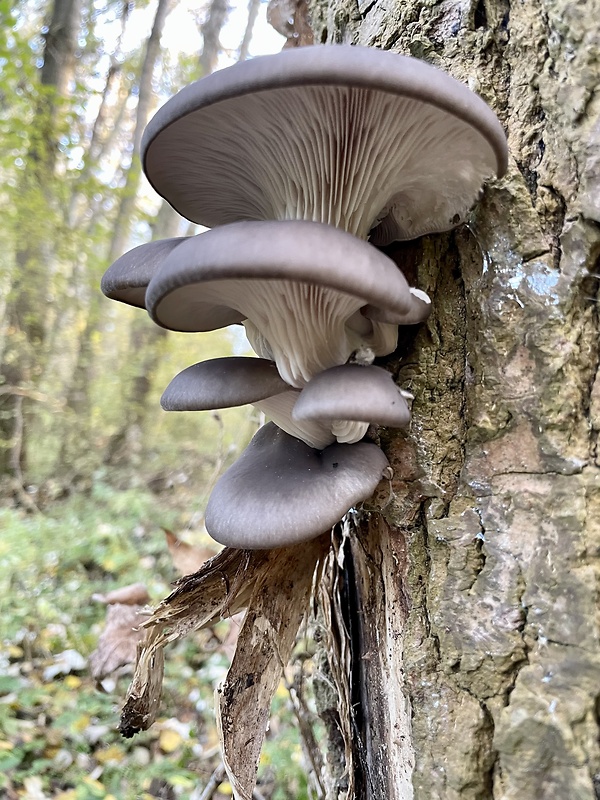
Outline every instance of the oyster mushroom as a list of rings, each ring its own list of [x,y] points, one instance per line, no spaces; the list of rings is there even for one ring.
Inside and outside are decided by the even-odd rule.
[[[300,392],[292,388],[281,379],[273,362],[265,359],[246,357],[223,357],[209,360],[190,366],[175,376],[162,394],[161,405],[166,411],[205,411],[251,404],[264,413],[280,428],[289,434],[301,439],[310,446],[320,449],[336,440],[330,425],[314,420],[299,423],[292,418],[292,410]]]
[[[161,406],[168,411],[203,411],[252,404],[267,415],[279,428],[319,450],[337,440],[341,443],[354,443],[363,438],[370,423],[404,428],[410,421],[410,411],[406,398],[412,396],[397,387],[390,373],[378,367],[347,364],[324,371],[311,380],[302,391],[290,388],[279,376],[274,363],[260,358],[224,357],[202,362],[187,368],[174,377],[161,397]]]
[[[114,262],[105,273],[101,282],[101,290],[109,298],[137,307],[145,308],[146,289],[151,279],[164,260],[186,237],[178,237],[151,242],[139,246],[126,253]]]
[[[449,75],[421,61],[372,48],[338,45],[306,47],[245,61],[212,74],[184,88],[159,110],[147,127],[142,141],[142,160],[147,177],[158,193],[186,218],[210,227],[243,220],[302,219],[331,224],[365,239],[373,227],[372,240],[376,245],[450,229],[463,221],[488,177],[505,174],[507,159],[506,137],[497,118],[483,100]]]
[[[289,390],[289,385],[279,376],[274,362],[260,358],[242,357],[221,357],[195,364],[185,369],[174,377],[161,397],[161,406],[166,411],[193,411],[212,410],[239,406],[260,401]]]
[[[371,497],[389,463],[377,445],[362,442],[355,444],[333,444],[320,452],[280,430],[274,423],[268,423],[259,430],[242,455],[218,480],[207,505],[205,520],[207,532],[217,541],[228,546],[245,549],[264,549],[295,544],[315,537],[331,528],[351,507]]]
[[[275,361],[280,375],[289,386],[300,388],[322,370],[345,363],[357,351],[365,361],[391,352],[396,348],[398,324],[411,324],[426,319],[431,306],[424,292],[415,295],[392,260],[365,242],[330,226],[302,221],[243,222],[221,227],[191,238],[174,248],[154,275],[147,288],[145,305],[154,321],[168,329],[182,331],[206,331],[243,321],[251,344],[259,356]]]
[[[390,373],[380,367],[346,364],[326,370],[313,378],[301,392],[293,408],[292,417],[298,423],[307,423],[313,421],[330,422],[332,432],[340,443],[358,441],[364,435],[369,424],[383,425],[396,428],[406,427],[410,421],[410,409],[407,402],[411,395],[397,387]]]

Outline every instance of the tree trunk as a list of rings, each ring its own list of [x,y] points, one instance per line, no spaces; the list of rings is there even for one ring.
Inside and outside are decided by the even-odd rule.
[[[238,56],[238,61],[243,61],[247,59],[249,55],[250,44],[251,44],[254,28],[260,8],[260,0],[249,0],[248,5],[248,15],[246,25],[240,46]]]
[[[36,97],[36,128],[27,157],[27,169],[22,175],[19,188],[21,204],[16,206],[18,237],[12,261],[12,267],[4,281],[6,291],[4,337],[0,370],[2,383],[20,389],[37,384],[47,331],[45,315],[48,281],[55,257],[47,236],[47,221],[52,220],[55,227],[62,223],[62,209],[56,203],[52,191],[58,141],[57,123],[62,104],[69,95],[74,72],[78,33],[81,20],[81,6],[79,0],[55,0],[44,40],[43,62],[37,75],[43,89]],[[26,463],[26,426],[23,418],[27,416],[23,395],[6,393],[0,402],[0,476],[9,475],[21,483]],[[37,207],[46,209],[46,225],[40,225],[30,208]]]
[[[158,0],[153,26],[147,44],[141,70],[138,91],[138,102],[136,112],[132,148],[131,163],[128,169],[114,228],[108,259],[109,264],[115,261],[126,250],[134,214],[141,173],[141,167],[139,159],[142,136],[151,114],[154,93],[152,83],[154,71],[160,55],[160,42],[166,19],[172,7],[172,0]]]
[[[381,497],[346,549],[347,619],[352,657],[351,699],[356,709],[354,752],[355,797],[376,800],[590,800],[600,796],[598,582],[600,575],[600,481],[596,445],[600,422],[598,279],[600,247],[600,110],[600,2],[559,0],[389,3],[315,2],[311,12],[316,41],[353,41],[423,58],[469,84],[493,107],[507,128],[512,159],[507,178],[488,187],[470,222],[455,232],[388,249],[412,280],[433,298],[433,316],[386,364],[415,396],[410,434],[382,431],[381,442],[394,469],[390,497]]]
[[[205,76],[213,72],[217,65],[218,56],[221,50],[220,39],[221,32],[227,18],[229,12],[229,8],[227,0],[211,0],[207,16],[201,27],[201,31],[203,39],[203,46],[199,58],[199,62],[201,70],[201,76]]]

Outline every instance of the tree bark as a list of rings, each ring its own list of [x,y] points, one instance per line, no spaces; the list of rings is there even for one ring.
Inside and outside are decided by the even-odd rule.
[[[415,396],[411,433],[383,431],[380,439],[394,469],[390,496],[379,497],[346,551],[355,729],[356,798],[441,800],[590,800],[600,795],[598,582],[600,573],[600,476],[597,453],[600,412],[598,282],[600,247],[600,2],[555,0],[404,3],[314,0],[311,15],[316,41],[366,44],[419,57],[445,69],[480,93],[506,125],[512,158],[507,178],[489,186],[468,224],[455,232],[388,249],[410,278],[433,298],[433,315],[413,339],[410,334],[386,364]]]

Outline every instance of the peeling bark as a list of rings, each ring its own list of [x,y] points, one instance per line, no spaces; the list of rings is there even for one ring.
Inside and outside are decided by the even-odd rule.
[[[365,44],[416,56],[443,68],[481,94],[506,125],[512,158],[507,178],[490,186],[468,224],[456,232],[389,249],[434,301],[430,321],[386,363],[415,397],[411,434],[381,431],[382,444],[395,470],[391,503],[383,496],[352,543],[355,602],[352,642],[354,696],[360,696],[358,749],[366,749],[371,776],[359,780],[355,797],[428,800],[593,800],[600,786],[598,584],[600,569],[600,477],[597,448],[600,414],[598,283],[600,241],[600,1],[532,0],[524,4],[500,0],[422,2],[382,0],[313,0],[311,10],[315,41]]]

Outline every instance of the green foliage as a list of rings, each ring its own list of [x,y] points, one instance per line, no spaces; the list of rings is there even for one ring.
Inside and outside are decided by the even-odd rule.
[[[180,501],[171,504],[138,490],[117,491],[99,481],[88,496],[75,496],[65,502],[53,504],[52,514],[26,515],[13,510],[0,511],[0,614],[3,621],[3,640],[0,646],[0,793],[12,797],[35,785],[45,797],[67,800],[139,800],[157,795],[161,786],[183,800],[206,782],[219,761],[214,720],[213,697],[216,684],[224,677],[228,661],[215,645],[226,629],[196,635],[168,651],[161,717],[151,730],[130,740],[123,740],[115,729],[129,678],[126,674],[100,691],[89,676],[85,660],[96,647],[106,611],[104,604],[92,601],[92,596],[138,581],[145,582],[155,602],[166,594],[174,575],[161,527],[181,527]],[[261,775],[271,800],[308,800],[298,735],[285,690],[280,690],[275,701],[273,721],[261,766]],[[223,799],[231,796],[226,792],[215,796]]]

